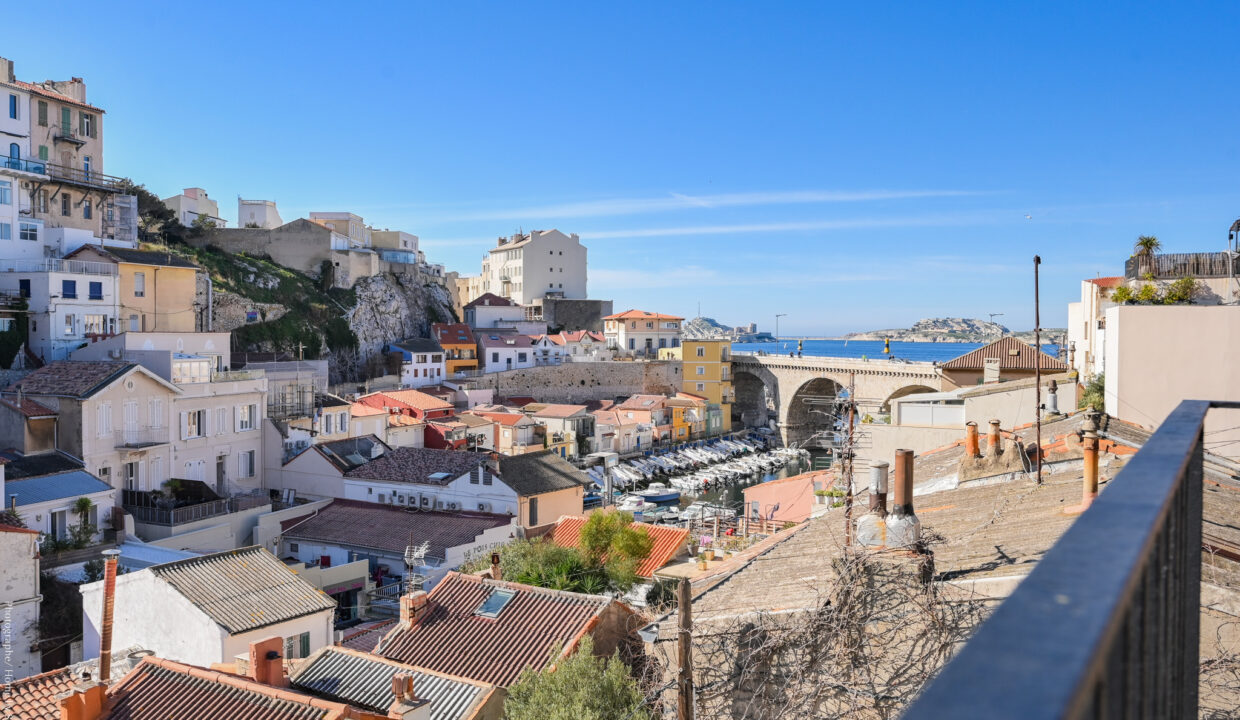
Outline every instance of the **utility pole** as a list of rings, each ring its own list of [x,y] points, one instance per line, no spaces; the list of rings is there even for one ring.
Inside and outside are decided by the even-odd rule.
[[[845,540],[845,547],[852,546],[852,512],[854,499],[853,492],[854,427],[856,410],[855,391],[855,372],[850,372],[850,380],[848,395],[847,433],[845,442],[844,463],[843,469],[846,483],[844,504]]]
[[[694,716],[692,661],[692,627],[691,586],[688,578],[682,578],[678,587],[677,613],[678,617],[678,669],[677,692],[677,720],[693,720]]]
[[[1037,484],[1042,484],[1042,459],[1041,436],[1042,410],[1040,376],[1040,371],[1042,350],[1041,345],[1040,327],[1039,276],[1040,256],[1034,255],[1034,264],[1035,336],[1035,416],[1036,437],[1035,441],[1036,475]]]
[[[778,342],[779,336],[779,319],[787,315],[786,313],[775,314],[775,338]]]

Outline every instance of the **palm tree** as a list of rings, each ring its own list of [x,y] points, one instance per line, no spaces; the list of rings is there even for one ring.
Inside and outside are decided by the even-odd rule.
[[[1138,274],[1141,278],[1153,272],[1153,259],[1156,252],[1161,249],[1161,242],[1154,236],[1141,235],[1134,244],[1134,255],[1138,261]]]

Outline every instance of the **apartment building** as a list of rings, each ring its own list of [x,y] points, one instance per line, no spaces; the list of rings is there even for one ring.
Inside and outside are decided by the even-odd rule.
[[[193,227],[196,223],[203,222],[209,223],[215,228],[225,228],[228,222],[220,217],[218,203],[210,198],[205,190],[201,188],[194,187],[184,189],[181,194],[166,198],[162,202],[172,211],[179,222],[186,227]]]
[[[385,351],[398,367],[401,385],[406,388],[412,388],[438,384],[444,380],[446,367],[444,350],[436,340],[428,338],[410,338],[386,345]]]
[[[538,305],[544,297],[587,299],[587,249],[581,243],[577,234],[566,235],[556,229],[499,237],[496,247],[492,248],[482,262],[482,291],[511,299],[518,305]]]
[[[424,257],[419,250],[419,240],[418,236],[403,231],[377,230],[371,229],[370,236],[372,245],[382,259],[388,262],[413,265],[419,263]]]
[[[29,351],[43,362],[53,362],[66,359],[72,351],[84,343],[117,332],[119,308],[118,269],[114,264],[103,262],[49,258],[24,264],[10,263],[11,272],[0,272],[0,294],[24,298],[27,304],[29,322],[27,344]]]
[[[436,323],[431,325],[431,334],[444,351],[446,377],[450,378],[455,377],[458,372],[472,373],[478,370],[477,342],[469,326],[463,323]]]
[[[734,399],[734,391],[732,387],[731,356],[731,341],[726,339],[685,339],[679,351],[682,361],[682,390],[704,399],[707,403],[719,405],[722,415],[722,431],[731,430],[731,405]]]
[[[118,281],[119,303],[119,332],[192,332],[199,327],[199,313],[207,310],[196,305],[197,274],[202,271],[197,265],[178,255],[169,252],[113,247],[85,246],[67,255],[65,259],[115,265]]]
[[[623,354],[652,358],[657,356],[659,349],[680,347],[681,343],[683,321],[681,317],[634,309],[604,317],[604,336],[609,347]]]

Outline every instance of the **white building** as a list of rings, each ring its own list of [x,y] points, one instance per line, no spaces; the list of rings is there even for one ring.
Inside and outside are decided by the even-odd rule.
[[[115,489],[82,468],[82,464],[66,455],[55,453],[20,456],[0,466],[0,487],[7,507],[15,507],[27,527],[59,540],[69,539],[74,528],[84,521],[96,529],[92,536],[92,542],[101,539],[103,531],[111,527],[112,511],[117,504],[117,493]],[[76,504],[81,497],[89,499],[92,505],[85,518],[77,513]]]
[[[566,347],[562,344],[556,343],[546,334],[531,337],[531,345],[534,355],[535,366],[554,365],[561,364],[566,354]]]
[[[484,370],[486,373],[531,367],[535,367],[535,357],[531,337],[527,335],[488,333],[480,331],[476,333]]]
[[[274,201],[260,200],[248,200],[238,197],[238,215],[237,226],[241,228],[250,228],[273,229],[285,224],[280,215]]]
[[[46,363],[66,359],[73,350],[99,336],[115,333],[118,310],[118,283],[117,266],[113,263],[48,258],[35,260],[0,260],[0,290],[27,298],[30,319],[28,348]]]
[[[682,334],[683,318],[640,310],[629,310],[624,312],[611,315],[604,318],[604,336],[609,347],[623,354],[650,357],[657,356],[659,348],[680,348]]]
[[[486,454],[423,448],[391,448],[384,455],[347,472],[343,481],[344,498],[365,502],[397,505],[425,510],[472,511],[515,515],[518,508],[518,494],[505,484],[486,464]]]
[[[574,362],[611,360],[614,352],[608,345],[603,333],[580,330],[571,332],[563,332],[547,336],[551,342],[563,347],[564,356]]]
[[[546,323],[531,319],[524,308],[506,298],[490,293],[485,293],[464,306],[464,323],[475,329],[505,329],[532,335],[544,334],[547,329]]]
[[[29,123],[30,95],[14,85],[3,86],[3,108],[0,112],[0,216],[0,261],[43,259],[43,221],[35,218],[32,212],[29,188],[31,183],[40,184],[49,180],[44,161],[30,156],[30,132]]]
[[[40,569],[37,531],[0,524],[0,604],[5,614],[0,621],[0,631],[5,639],[5,683],[41,673],[41,654],[38,649],[40,606],[42,598],[40,587]]]
[[[497,246],[491,249],[482,262],[483,291],[506,297],[523,306],[540,304],[543,297],[587,299],[587,250],[581,243],[577,234],[566,235],[555,229],[498,238]]]
[[[386,353],[399,355],[401,386],[407,388],[413,388],[437,384],[445,379],[445,352],[436,340],[426,338],[412,338],[389,344],[384,348]]]
[[[1079,373],[1082,380],[1086,381],[1104,371],[1105,360],[1106,332],[1105,311],[1116,304],[1109,299],[1111,291],[1124,284],[1124,278],[1120,276],[1088,279],[1081,282],[1081,302],[1069,303],[1067,335],[1070,366]]]
[[[201,218],[214,224],[215,228],[224,228],[228,224],[219,214],[218,203],[210,198],[204,188],[184,188],[182,194],[167,198],[162,201],[174,214],[179,222],[186,227],[190,227]]]
[[[112,647],[138,646],[153,651],[158,657],[204,667],[232,661],[236,655],[248,652],[249,644],[277,635],[285,639],[285,658],[302,658],[332,643],[333,620],[336,603],[290,570],[270,552],[258,546],[159,565],[116,578]],[[84,657],[93,658],[99,655],[103,581],[82,585]]]

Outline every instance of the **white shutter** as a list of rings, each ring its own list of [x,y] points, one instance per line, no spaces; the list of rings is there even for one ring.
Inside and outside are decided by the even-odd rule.
[[[241,432],[241,409],[238,405],[233,407],[234,428],[234,432]]]
[[[180,423],[181,431],[180,435],[182,440],[188,439],[188,412],[180,412]]]

